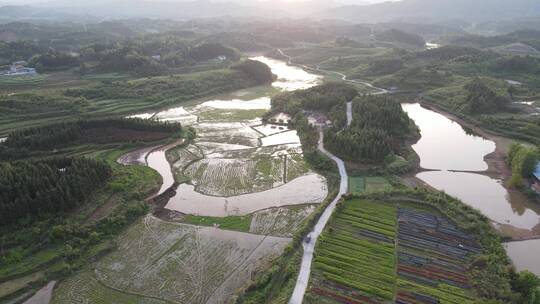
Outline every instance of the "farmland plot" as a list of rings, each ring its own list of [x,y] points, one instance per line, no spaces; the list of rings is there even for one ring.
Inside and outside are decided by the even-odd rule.
[[[396,279],[395,268],[396,263],[394,238],[397,232],[397,210],[394,206],[359,200],[351,200],[342,204],[334,215],[328,229],[321,236],[316,248],[316,253],[313,265],[312,287],[306,299],[306,303],[320,303],[318,299],[323,298],[330,303],[334,301],[345,303],[387,303],[393,300]]]
[[[216,158],[204,159],[196,162],[191,165],[184,171],[184,175],[189,177],[197,192],[209,195],[222,196],[226,197],[267,190],[279,186],[283,184],[284,168],[284,161],[280,158],[274,158],[267,157],[256,159],[232,159]]]
[[[249,231],[256,234],[278,236],[285,237],[291,237],[303,223],[305,219],[311,215],[316,210],[316,205],[307,205],[307,206],[279,208],[272,208],[255,212],[252,219],[250,229]]]
[[[207,109],[203,111],[197,112],[198,118],[199,116],[199,121],[204,122],[216,121],[225,122],[236,122],[240,121],[245,122],[249,122],[257,119],[266,113],[266,110],[240,110],[218,109]]]
[[[461,304],[475,303],[467,273],[473,257],[482,252],[474,238],[462,232],[445,218],[437,215],[407,207],[399,207],[394,204],[353,199],[343,202],[336,212],[317,246],[310,289],[305,299],[305,303],[389,303],[393,301],[398,304],[423,303],[438,303]]]
[[[286,144],[299,144],[300,142],[300,138],[299,138],[296,130],[289,130],[291,131],[286,131],[281,133],[277,133],[266,137],[261,138],[262,144],[264,146],[268,146]]]
[[[184,149],[183,147],[174,149],[167,152],[167,158],[169,162],[173,163],[172,167],[175,174],[183,173],[183,170],[190,164],[204,157],[196,146],[190,145]]]
[[[76,275],[61,283],[55,290],[51,304],[58,304],[85,303],[104,303],[127,304],[164,304],[168,302],[151,298],[142,295],[138,295],[126,293],[110,288],[102,284],[97,280],[93,271],[86,271]]]
[[[259,140],[260,134],[249,126],[243,123],[235,122],[237,123],[221,123],[215,122],[213,123],[201,123],[196,126],[198,137],[205,141],[210,141],[222,143],[239,144],[255,147],[259,146]]]
[[[444,218],[427,213],[405,208],[399,208],[399,215],[398,280],[397,303],[407,303],[411,302],[428,303],[436,302],[461,304],[462,303],[474,303],[475,299],[466,293],[471,288],[467,274],[467,267],[473,256],[481,252],[479,246],[471,236],[460,231],[452,224]]]
[[[170,154],[170,159],[178,158],[173,167],[177,175],[181,174],[188,177],[198,193],[209,195],[227,197],[268,190],[282,185],[309,172],[308,168],[301,154],[290,154],[285,150],[281,150],[281,155],[271,156],[276,154],[273,149],[264,149],[246,149],[211,153],[206,158],[197,160],[189,151],[175,151]]]
[[[164,222],[151,216],[148,216],[127,230],[119,239],[118,250],[106,256],[96,266],[94,279],[110,289],[121,290],[126,294],[141,296],[134,300],[114,303],[162,303],[159,301],[178,303],[225,303],[239,289],[247,284],[255,271],[267,265],[271,259],[279,255],[291,239],[285,238],[269,237],[210,228]],[[106,303],[92,298],[92,290],[85,291],[84,286],[93,284],[92,276],[83,273],[62,285],[55,297],[55,303],[62,303],[61,299],[72,299],[75,295],[69,293],[79,287],[84,288],[80,295],[82,303]],[[140,299],[140,297],[158,300],[153,302]],[[96,296],[101,296],[104,292],[98,291]]]
[[[384,177],[372,176],[350,176],[348,181],[349,189],[350,193],[357,193],[372,192],[388,190],[392,188],[391,184]]]

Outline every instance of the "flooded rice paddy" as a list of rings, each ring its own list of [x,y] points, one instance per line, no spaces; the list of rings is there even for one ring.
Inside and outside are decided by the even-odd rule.
[[[56,289],[53,303],[157,303],[227,303],[234,293],[244,286],[257,272],[274,258],[278,256],[290,242],[290,238],[282,238],[223,230],[211,227],[203,227],[165,222],[151,216],[147,216],[125,231],[118,241],[118,249],[100,260],[93,273],[82,272],[64,282]],[[88,289],[87,285],[100,285],[98,291]],[[92,284],[93,280],[100,284]],[[102,299],[103,294],[108,298]]]
[[[222,217],[236,215],[244,215],[252,213],[258,210],[274,207],[304,204],[316,204],[322,202],[328,193],[326,181],[322,176],[315,174],[308,174],[297,178],[279,187],[264,191],[229,197],[212,196],[201,194],[195,190],[195,186],[186,184],[181,184],[177,190],[177,195],[170,199],[165,208],[187,214],[191,214],[205,216]]]
[[[419,173],[417,177],[431,186],[460,199],[465,203],[479,210],[490,219],[495,222],[495,226],[500,230],[512,231],[510,234],[519,232],[530,237],[540,234],[540,207],[530,203],[519,194],[507,191],[503,186],[501,181],[482,174],[479,172],[485,170],[489,167],[484,160],[485,156],[495,150],[495,143],[467,132],[457,123],[433,111],[423,108],[418,104],[402,104],[403,108],[419,127],[423,138],[413,147],[420,157],[422,168],[437,170]],[[540,240],[529,240],[527,241],[513,242],[506,244],[507,252],[514,263],[519,270],[527,269],[540,275],[540,269],[537,262],[537,258],[540,251]],[[450,170],[462,171],[470,172],[454,172]],[[470,173],[478,170],[479,173]]]
[[[290,120],[290,116],[280,113],[275,116],[275,124],[262,124],[261,115],[271,108],[271,96],[277,92],[309,88],[319,83],[321,78],[296,67],[289,66],[284,62],[264,57],[253,58],[267,64],[277,76],[277,80],[270,86],[247,89],[156,112],[140,114],[134,117],[150,118],[162,121],[179,122],[185,126],[190,125],[197,131],[197,139],[182,151],[174,151],[175,156],[168,155],[172,165],[167,161],[166,149],[154,150],[146,156],[146,163],[161,173],[164,182],[160,194],[174,184],[174,177],[186,177],[189,183],[178,186],[175,196],[171,198],[165,208],[187,214],[215,216],[243,215],[267,208],[291,205],[321,203],[328,194],[326,180],[321,176],[309,171],[303,159],[300,141],[297,132],[283,125]],[[137,159],[141,157],[136,153],[128,157],[124,156],[125,160]]]

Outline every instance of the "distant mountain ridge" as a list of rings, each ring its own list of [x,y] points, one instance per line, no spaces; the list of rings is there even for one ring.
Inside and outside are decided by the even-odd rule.
[[[530,18],[540,18],[540,0],[405,0],[366,5],[364,0],[355,5],[341,5],[339,0],[307,0],[303,2],[289,2],[282,0],[259,2],[253,2],[234,0],[189,0],[177,2],[142,0],[96,0],[82,3],[76,1],[56,0],[36,6],[18,5],[0,6],[0,22],[30,19],[67,19],[94,18],[99,20],[106,19],[133,18],[152,18],[182,20],[190,19],[224,17],[291,18],[339,19],[355,23],[371,23],[401,21],[432,23],[458,20],[470,23],[483,22],[494,20],[516,20]],[[349,0],[340,0],[349,3],[353,2]]]
[[[533,17],[540,17],[540,1],[532,0],[404,0],[397,2],[388,2],[366,6],[352,5],[333,8],[323,11],[315,16],[319,18],[331,18],[342,19],[353,22],[385,22],[397,20],[423,20],[426,22],[439,22],[445,20],[463,20],[471,22],[479,22],[500,19],[509,19]]]

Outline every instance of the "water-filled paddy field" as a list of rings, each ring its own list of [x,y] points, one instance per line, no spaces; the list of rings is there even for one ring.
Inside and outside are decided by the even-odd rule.
[[[120,303],[224,303],[249,282],[261,268],[266,268],[272,259],[281,254],[293,235],[305,220],[328,195],[327,183],[324,177],[310,170],[303,157],[300,141],[296,132],[285,125],[286,115],[278,115],[274,124],[263,124],[261,117],[270,107],[270,97],[280,91],[308,88],[317,84],[320,77],[272,59],[256,57],[268,65],[279,78],[272,85],[239,91],[189,103],[168,109],[134,115],[139,118],[178,122],[196,129],[197,138],[189,144],[142,149],[122,156],[118,162],[128,165],[149,165],[162,175],[163,183],[158,195],[174,186],[175,194],[164,207],[184,215],[186,224],[167,222],[150,215],[130,227],[119,239],[118,250],[106,256],[90,271],[83,272],[60,284],[55,293],[53,303],[65,303],[72,299],[90,303],[108,301]]]
[[[169,151],[168,159],[173,165],[167,165],[166,151],[157,149],[146,156],[147,164],[160,172],[163,177],[164,183],[160,193],[172,185],[175,177],[177,181],[190,181],[177,187],[175,195],[164,208],[186,214],[206,216],[218,216],[245,215],[266,208],[319,203],[328,195],[325,178],[310,171],[302,158],[300,140],[295,130],[291,130],[282,123],[287,120],[286,114],[276,117],[275,124],[264,124],[261,119],[262,114],[270,109],[270,96],[278,91],[304,89],[315,85],[320,81],[320,77],[282,62],[264,57],[256,57],[252,59],[266,63],[278,77],[272,85],[265,88],[248,89],[206,100],[161,111],[137,115],[137,117],[179,122],[186,126],[191,126],[197,131],[197,139],[189,146]]]

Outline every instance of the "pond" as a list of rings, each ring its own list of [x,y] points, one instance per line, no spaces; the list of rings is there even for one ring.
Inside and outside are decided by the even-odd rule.
[[[539,261],[540,253],[540,238],[535,240],[531,240],[512,242],[505,243],[505,247],[508,254],[512,260],[517,270],[520,271],[527,270],[539,276],[540,276],[540,265]]]
[[[450,195],[459,198],[465,203],[479,210],[496,224],[499,229],[525,232],[529,235],[540,234],[540,207],[530,203],[524,196],[514,192],[507,191],[503,186],[501,181],[481,174],[488,166],[484,159],[486,155],[494,151],[496,147],[494,142],[469,133],[457,123],[436,112],[424,108],[419,104],[402,104],[403,108],[419,127],[422,136],[420,140],[413,148],[421,158],[421,168],[435,170],[420,173],[416,176],[429,185]],[[540,242],[534,241],[525,241],[506,244],[508,253],[518,268],[538,271],[538,264],[532,260],[540,255]],[[530,244],[529,252],[525,249]],[[467,172],[453,172],[455,171],[469,171]]]

